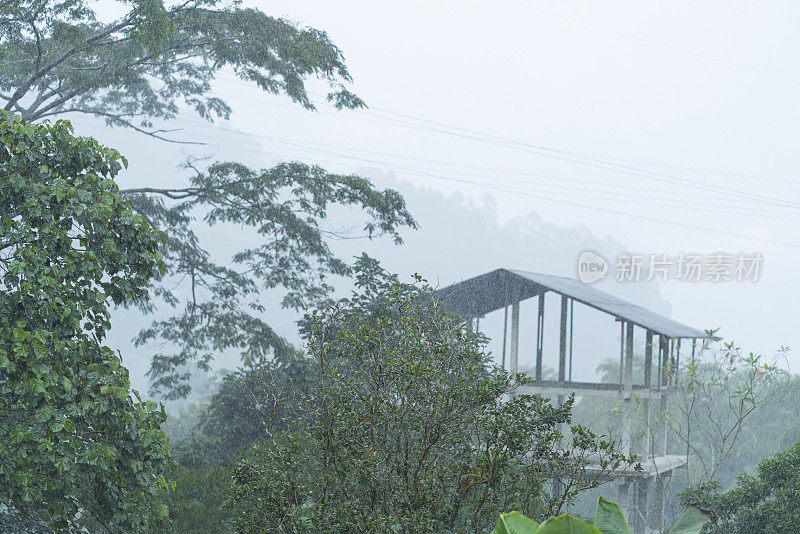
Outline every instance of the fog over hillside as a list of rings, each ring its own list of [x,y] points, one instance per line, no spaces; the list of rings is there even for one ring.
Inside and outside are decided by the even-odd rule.
[[[471,187],[443,186],[440,181],[375,167],[339,164],[339,172],[356,173],[368,178],[380,187],[399,190],[419,224],[419,230],[403,230],[405,243],[399,247],[385,239],[331,241],[332,249],[345,259],[367,252],[407,282],[417,272],[435,286],[441,287],[502,267],[575,278],[577,257],[582,250],[594,250],[613,262],[618,254],[641,249],[585,224],[563,224],[564,218],[548,213],[545,219],[538,208],[549,206],[532,197],[513,198],[496,192],[480,192]],[[792,345],[791,327],[787,321],[765,321],[763,317],[745,310],[735,311],[741,301],[750,302],[749,310],[765,305],[792,307],[791,303],[772,298],[788,275],[788,264],[779,264],[767,253],[763,277],[756,283],[699,284],[646,282],[622,283],[614,281],[613,272],[596,286],[602,290],[701,330],[723,326],[722,334],[744,342],[746,349],[765,352],[769,357],[780,344]],[[190,171],[179,167],[186,158],[200,158],[201,167],[205,158],[237,160],[255,167],[267,167],[285,159],[270,150],[236,149],[259,145],[258,138],[236,129],[217,127],[218,135],[230,141],[225,147],[210,145],[181,147],[142,137],[128,130],[108,129],[103,132],[105,143],[123,151],[131,164],[118,180],[123,188],[142,182],[142,177],[157,176],[164,186],[180,184]],[[619,357],[619,324],[599,313],[578,305],[575,309],[574,362],[573,377],[578,380],[591,378],[600,360]],[[147,390],[146,372],[154,347],[134,347],[130,339],[151,320],[134,311],[117,310],[109,341],[120,350],[136,387],[143,392]],[[227,224],[214,227],[198,224],[196,230],[205,247],[220,258],[229,258],[235,251],[258,242],[256,235]],[[521,305],[520,366],[532,365],[535,350],[536,300],[530,299]],[[295,345],[301,345],[295,322],[300,315],[277,306],[281,294],[272,292],[265,314],[272,326]],[[545,340],[545,365],[556,367],[559,303],[554,298],[547,301]],[[492,340],[489,348],[500,362],[502,352],[502,309],[481,320],[481,328]],[[355,230],[349,217],[357,214],[333,210],[330,219],[331,228]],[[233,369],[239,365],[239,353],[228,352],[212,362],[212,369]],[[75,125],[91,136],[101,130],[99,122],[77,117]],[[347,295],[352,287],[349,280],[332,279],[338,297]],[[644,254],[659,250],[660,235],[654,235],[654,246],[640,252]],[[680,313],[675,316],[673,299],[678,299]]]
[[[578,254],[584,250],[595,250],[610,259],[627,250],[625,245],[609,236],[597,236],[584,226],[565,227],[543,221],[533,208],[527,215],[501,222],[503,207],[489,194],[480,201],[455,193],[449,196],[432,189],[397,180],[393,175],[362,169],[360,173],[371,178],[376,184],[397,189],[403,194],[420,224],[419,230],[407,233],[406,243],[398,248],[386,242],[375,242],[372,254],[381,259],[388,268],[401,275],[420,274],[435,286],[442,287],[499,268],[522,270],[575,278]],[[574,379],[583,380],[595,376],[595,368],[602,358],[619,356],[619,325],[607,316],[578,304],[575,308],[574,347]],[[670,305],[661,295],[656,282],[618,283],[611,276],[596,286],[600,289],[661,314],[670,316]],[[536,298],[521,303],[520,366],[533,365],[536,329]],[[547,302],[544,343],[544,364],[557,367],[559,312],[560,300],[552,296]],[[500,309],[481,321],[481,330],[492,338],[490,349],[500,359],[504,313]]]
[[[458,193],[446,194],[434,188],[398,179],[394,173],[361,167],[355,172],[370,179],[379,187],[396,189],[402,194],[419,224],[419,229],[404,231],[404,244],[398,246],[385,239],[334,240],[332,247],[341,257],[348,258],[367,252],[404,281],[410,281],[414,273],[420,274],[433,286],[442,287],[501,267],[571,277],[576,277],[576,264],[578,253],[589,248],[611,258],[626,250],[625,245],[609,236],[597,236],[584,226],[562,227],[542,220],[533,208],[527,215],[502,222],[503,207],[489,194],[478,200]],[[619,349],[619,326],[607,316],[580,305],[575,307],[574,378],[580,380],[593,378],[598,363],[604,358],[617,357]],[[146,372],[152,352],[151,347],[134,347],[130,339],[152,319],[130,310],[116,310],[110,341],[120,350],[136,387],[143,392],[147,390]],[[662,314],[670,316],[670,304],[662,297],[657,282],[619,283],[610,277],[597,285],[603,290]],[[209,229],[198,225],[198,232],[208,250],[225,257],[238,247],[257,244],[257,236],[227,226]],[[177,168],[174,158],[131,157],[131,165],[122,182],[133,181],[136,173],[161,173],[166,183],[188,171]],[[533,365],[535,348],[536,299],[521,304],[520,366]],[[279,333],[298,346],[302,345],[295,323],[299,315],[276,305],[280,294],[273,292],[272,306],[268,300],[266,315]],[[545,365],[555,366],[558,347],[558,299],[547,300],[545,340]],[[481,320],[481,329],[492,339],[489,348],[499,361],[502,353],[503,310],[499,310]],[[238,352],[222,354],[211,366],[215,369],[238,367]],[[333,279],[336,296],[346,296],[352,288],[351,280]],[[347,213],[334,213],[331,225],[344,224]]]

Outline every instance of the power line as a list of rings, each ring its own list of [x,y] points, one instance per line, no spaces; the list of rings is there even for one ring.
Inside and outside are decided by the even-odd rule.
[[[624,195],[632,196],[630,190],[645,191],[649,193],[656,193],[660,196],[643,197],[659,201],[659,206],[666,206],[663,202],[663,195],[681,195],[684,199],[688,193],[659,190],[654,191],[650,188],[638,186],[619,186],[612,184],[603,184],[602,182],[550,176],[544,174],[467,165],[424,158],[418,158],[388,153],[334,145],[282,138],[268,135],[247,133],[249,136],[260,139],[268,139],[273,141],[294,143],[302,148],[308,144],[326,146],[337,149],[371,153],[397,158],[421,160],[451,166],[458,166],[472,169],[484,170],[495,173],[511,174],[541,178],[563,182],[581,183],[596,187],[601,186],[624,189]],[[734,198],[723,198],[690,192],[687,196],[718,201],[726,201],[743,203],[748,209],[747,213],[736,212],[737,215],[757,215],[780,218],[786,218],[771,210],[766,212],[755,210],[751,207],[753,203],[764,204],[773,209],[772,203],[757,199],[746,198],[742,199]],[[183,119],[177,119],[172,122],[198,125],[204,128],[210,126],[205,122]],[[742,206],[706,202],[704,206],[713,206],[727,208],[736,208]],[[206,135],[193,133],[195,137],[210,139],[219,139],[221,138]],[[527,185],[531,182],[516,180]],[[570,188],[559,184],[562,189]],[[677,208],[686,209],[682,204]],[[790,205],[788,209],[794,209]]]
[[[800,180],[785,179],[751,174],[727,171],[714,170],[703,168],[657,162],[646,161],[608,156],[603,156],[608,159],[638,164],[695,172],[750,179],[755,180],[784,183],[797,186],[800,185]]]
[[[372,110],[389,115],[390,117],[379,117],[401,126],[432,131],[446,135],[478,141],[515,150],[533,153],[546,157],[613,172],[681,185],[686,185],[726,195],[731,197],[794,208],[800,208],[800,203],[788,201],[782,199],[731,188],[704,183],[663,173],[616,163],[600,158],[577,152],[563,150],[542,145],[533,144],[431,120],[403,113],[394,112],[373,106]],[[223,96],[257,103],[261,101],[238,96],[219,93]],[[368,112],[356,111],[354,112],[369,116]],[[242,83],[241,80],[229,79],[237,83]],[[394,120],[391,116],[402,117]]]
[[[411,170],[406,173],[427,178],[436,178],[514,194],[592,210],[632,218],[689,229],[766,243],[787,246],[793,248],[800,248],[800,244],[765,238],[717,229],[693,225],[672,220],[666,220],[648,216],[621,211],[609,208],[603,208],[592,205],[552,197],[540,194],[535,194],[504,187],[433,173],[423,173]],[[222,148],[245,151],[263,155],[264,151],[243,148],[231,146],[218,145]],[[276,153],[268,153],[282,159],[292,159],[294,157]],[[369,163],[377,163],[370,160],[362,160]],[[380,165],[385,165],[380,162],[376,162]]]
[[[275,142],[308,152],[322,153],[342,158],[393,168],[433,173],[442,171],[416,165],[401,164],[362,158],[317,148],[308,145],[324,146],[338,150],[345,150],[382,155],[402,159],[420,160],[437,164],[495,173],[504,173],[541,178],[558,182],[557,184],[532,183],[526,180],[517,180],[461,171],[457,171],[462,176],[469,176],[496,181],[504,181],[522,185],[524,190],[549,192],[561,195],[629,203],[636,205],[650,205],[660,207],[670,207],[689,211],[728,214],[740,216],[752,216],[794,220],[798,219],[782,212],[756,210],[750,204],[736,205],[704,202],[702,208],[692,206],[680,201],[685,199],[686,195],[678,192],[670,191],[653,191],[648,188],[632,186],[621,186],[571,178],[556,177],[542,174],[469,165],[424,158],[419,158],[377,151],[290,139],[280,137],[254,134],[246,134],[251,137]],[[620,192],[598,189],[570,187],[561,182],[585,184],[593,187],[602,186],[624,189]],[[231,141],[229,137],[222,137],[192,132],[193,138]],[[734,202],[745,202],[732,199],[727,199],[693,193],[695,197],[714,200],[730,200]],[[203,122],[179,119],[172,122],[209,126]],[[261,148],[265,145],[248,141],[240,141],[239,143]],[[656,196],[631,193],[632,189],[658,194]],[[665,199],[664,195],[681,195],[680,199]],[[585,193],[598,193],[607,196],[589,195]],[[666,200],[676,200],[677,204],[664,202]],[[239,148],[221,145],[227,148]],[[740,210],[747,207],[745,212]]]
[[[345,150],[385,156],[401,159],[408,159],[433,163],[441,165],[451,166],[496,173],[542,178],[559,182],[558,187],[564,187],[562,182],[578,183],[593,186],[603,186],[618,189],[623,189],[623,193],[630,194],[631,190],[644,191],[648,193],[657,193],[656,197],[643,195],[637,198],[647,198],[663,200],[664,195],[679,195],[681,200],[688,198],[686,193],[674,191],[656,190],[650,188],[627,185],[608,184],[596,181],[548,175],[526,171],[518,171],[444,161],[428,158],[424,158],[351,147],[264,135],[252,134],[255,138],[272,140],[277,142],[294,144],[303,148],[308,145],[321,146],[339,150]],[[740,203],[739,206],[727,204],[715,204],[724,207],[746,207],[752,210],[752,202],[748,200],[722,199],[716,196],[690,193],[688,195],[701,199],[720,200],[729,200]],[[517,183],[528,185],[532,182],[525,180],[511,180]],[[741,216],[744,213],[738,212]]]
[[[796,208],[800,207],[800,203],[784,201],[780,199],[736,189],[708,184],[666,174],[616,163],[575,152],[571,152],[523,142],[483,133],[477,131],[450,126],[419,118],[414,118],[421,122],[437,124],[457,131],[462,131],[483,136],[490,140],[495,139],[499,142],[511,143],[507,148],[526,149],[547,157],[579,164],[608,171],[637,176],[657,181],[661,180],[671,183],[686,185],[720,193],[730,196],[749,200],[756,199],[785,206]],[[442,130],[437,130],[444,134],[482,140],[478,138]]]
[[[702,208],[687,205],[683,203],[673,204],[666,204],[663,197],[657,196],[636,195],[627,191],[619,192],[612,192],[594,189],[572,187],[561,184],[537,184],[541,186],[557,188],[554,193],[597,199],[601,199],[632,203],[636,205],[644,204],[662,207],[666,206],[685,210],[701,212],[713,212],[741,216],[745,215],[793,220],[800,220],[800,218],[768,211],[757,210],[747,206],[733,206],[729,204],[721,204],[705,203]],[[303,142],[294,142],[280,138],[271,138],[276,141],[303,150],[310,150],[346,158],[350,158],[370,163],[428,172],[440,172],[442,171],[413,165],[394,163],[390,164],[380,161],[352,157],[335,152],[318,149],[310,148]],[[543,190],[531,187],[531,183],[526,181],[504,179],[525,186],[524,190]],[[747,207],[747,211],[732,211],[708,209],[709,206],[714,207],[728,208]],[[606,196],[602,197],[584,194],[593,192],[603,194],[612,194],[631,199],[627,200]],[[459,171],[458,175],[469,176],[487,179],[493,179],[483,174],[477,174]],[[575,181],[592,185],[598,184],[583,180]],[[547,178],[563,181],[572,179],[562,179],[554,177]],[[571,190],[581,193],[566,193]],[[650,199],[654,202],[646,202]]]

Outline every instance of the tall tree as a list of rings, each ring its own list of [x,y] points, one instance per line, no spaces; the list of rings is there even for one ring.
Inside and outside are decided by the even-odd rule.
[[[212,92],[212,82],[223,69],[271,94],[283,94],[306,109],[316,109],[305,87],[310,78],[320,79],[331,87],[326,99],[338,108],[357,108],[365,105],[346,85],[351,81],[342,54],[324,32],[265,15],[256,9],[243,9],[237,1],[188,0],[167,6],[162,0],[125,0],[123,16],[110,22],[98,19],[88,0],[0,0],[0,98],[8,109],[31,121],[73,112],[104,118],[109,126],[124,126],[164,140],[168,132],[155,126],[155,120],[169,121],[188,107],[207,120],[230,117],[231,107]],[[369,181],[356,176],[331,174],[318,167],[295,162],[257,171],[236,163],[216,163],[205,169],[193,168],[185,187],[164,188],[152,183],[125,191],[136,211],[170,236],[163,252],[167,267],[153,293],[179,310],[174,316],[154,322],[136,338],[139,344],[160,340],[167,349],[154,355],[150,373],[154,390],[173,398],[187,395],[191,363],[205,369],[216,352],[237,347],[249,363],[288,353],[292,349],[262,318],[263,305],[257,296],[265,289],[286,289],[281,306],[296,309],[314,304],[330,293],[329,275],[349,275],[352,267],[330,251],[328,238],[355,237],[354,232],[338,232],[325,223],[332,205],[355,207],[363,212],[361,237],[387,235],[400,244],[400,228],[417,226],[399,193],[376,190]],[[205,224],[236,223],[256,231],[263,244],[237,252],[230,262],[216,262],[200,243],[195,231],[198,215]],[[179,295],[190,295],[182,304]]]
[[[263,381],[261,389],[243,383],[244,396],[260,412],[265,431],[234,467],[228,504],[233,510],[233,524],[238,532],[350,532],[405,533],[488,532],[501,511],[513,508],[538,519],[557,512],[583,490],[599,486],[604,476],[591,466],[600,464],[602,470],[637,469],[634,456],[621,454],[615,443],[574,424],[564,436],[559,427],[570,424],[573,399],[556,407],[543,397],[519,394],[500,402],[509,390],[526,379],[522,373],[509,374],[495,366],[483,349],[484,337],[472,331],[464,321],[447,313],[428,287],[398,284],[395,276],[385,273],[375,261],[363,255],[357,263],[359,291],[350,299],[328,304],[325,309],[306,317],[303,324],[309,353],[307,364],[315,369],[298,401],[296,391],[276,387],[271,375],[281,378],[286,372],[275,368],[252,378]],[[559,479],[558,491],[550,491],[551,480]]]
[[[166,416],[154,403],[135,400],[126,371],[119,356],[102,343],[110,324],[109,305],[146,300],[148,281],[163,265],[158,248],[162,236],[140,216],[133,214],[112,180],[124,162],[117,151],[100,146],[95,140],[73,137],[69,124],[61,121],[53,126],[32,126],[0,110],[0,290],[0,516],[9,512],[51,531],[73,531],[86,524],[102,525],[110,532],[149,532],[153,523],[166,516],[167,509],[155,500],[169,465],[168,441],[160,427]]]
[[[742,438],[758,413],[772,409],[779,404],[789,377],[789,373],[774,363],[770,363],[763,354],[745,352],[733,342],[725,342],[713,336],[714,332],[709,330],[709,338],[722,343],[705,344],[697,357],[689,361],[681,370],[680,392],[672,406],[668,424],[681,447],[694,465],[686,471],[686,485],[715,481],[734,466],[742,443]],[[789,348],[783,346],[778,352],[785,355]]]

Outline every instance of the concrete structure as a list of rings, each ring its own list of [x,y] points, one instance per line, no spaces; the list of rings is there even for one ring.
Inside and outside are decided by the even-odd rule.
[[[697,339],[706,337],[705,333],[620,299],[574,279],[521,271],[499,269],[438,290],[437,295],[449,310],[475,322],[477,328],[479,318],[493,311],[505,309],[503,340],[503,362],[509,334],[510,338],[509,370],[518,369],[520,328],[520,301],[532,298],[538,298],[534,379],[533,383],[520,387],[517,391],[555,397],[561,404],[567,395],[613,397],[622,401],[622,447],[625,452],[634,452],[639,455],[644,470],[638,473],[632,470],[608,473],[608,477],[620,480],[617,500],[627,514],[633,534],[642,534],[661,531],[663,520],[663,489],[666,478],[688,461],[685,456],[667,455],[667,430],[663,414],[667,409],[667,397],[676,392],[682,342],[691,344],[693,358]],[[620,323],[620,374],[618,383],[578,382],[572,380],[573,306],[577,302],[612,316]],[[560,327],[557,380],[544,380],[542,374],[545,298],[560,298]],[[633,360],[634,332],[637,328],[645,334],[644,381],[639,384],[633,384]],[[631,418],[633,398],[642,399],[644,436],[640,439],[640,450],[631,451]],[[648,493],[654,493],[655,500],[651,517],[645,517],[642,512],[648,510]],[[510,333],[508,326],[509,307],[511,312]],[[650,435],[651,426],[655,426],[655,435]],[[651,415],[652,407],[658,411]]]

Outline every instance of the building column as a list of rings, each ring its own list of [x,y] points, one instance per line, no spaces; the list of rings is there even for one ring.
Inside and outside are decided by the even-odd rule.
[[[641,452],[643,458],[646,460],[651,456],[650,443],[651,438],[650,419],[650,400],[649,396],[651,384],[652,365],[653,331],[647,330],[646,334],[645,353],[644,376],[644,384],[647,389],[647,395],[643,400],[643,413],[642,417],[643,433]]]
[[[633,483],[634,499],[634,505],[630,511],[628,519],[632,534],[646,534],[648,529],[647,520],[647,513],[648,509],[647,502],[647,492],[650,481],[648,478],[639,478]]]
[[[623,477],[618,486],[617,491],[618,496],[616,501],[621,510],[622,513],[626,520],[630,521],[630,485],[631,487],[630,481]]]
[[[559,346],[559,356],[558,379],[561,384],[565,383],[566,377],[567,336],[568,316],[568,306],[569,304],[567,296],[562,296],[561,301],[560,343]],[[563,487],[559,478],[553,478],[553,491],[554,497],[559,496],[563,491]],[[563,395],[557,395],[557,404],[561,406],[565,400]],[[563,433],[563,423],[557,423],[557,432]]]
[[[625,347],[623,377],[623,402],[622,439],[622,450],[624,454],[630,454],[632,437],[631,428],[632,400],[633,350],[633,343],[634,327],[633,323],[627,322],[625,332]]]
[[[518,300],[517,300],[512,303],[511,334],[509,366],[509,371],[514,372],[518,370],[519,337],[519,318],[520,304]]]
[[[535,370],[535,379],[537,382],[542,380],[542,370],[543,348],[545,299],[546,292],[543,289],[539,294],[539,300],[537,326],[537,344]]]
[[[671,475],[658,473],[655,479],[656,485],[655,494],[656,492],[656,499],[654,512],[656,524],[656,529],[654,530],[660,534],[662,534],[669,532],[664,524],[664,502],[665,498],[666,484]]]

